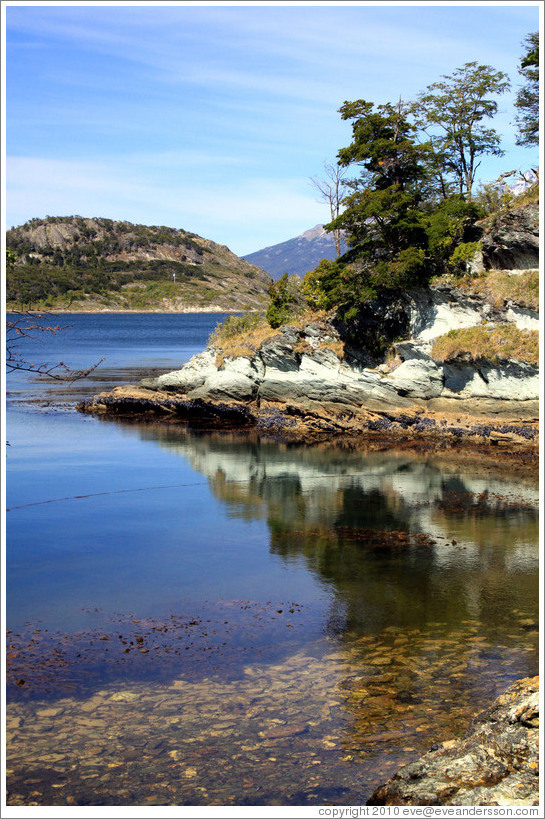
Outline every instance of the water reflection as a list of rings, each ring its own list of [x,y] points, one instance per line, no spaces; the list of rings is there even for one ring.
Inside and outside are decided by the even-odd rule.
[[[139,434],[186,458],[193,468],[208,478],[212,492],[236,517],[266,519],[270,534],[270,551],[287,563],[301,561],[333,591],[345,615],[343,632],[374,633],[388,627],[422,627],[434,620],[453,626],[466,618],[477,618],[490,631],[509,626],[513,608],[537,613],[538,593],[538,486],[534,480],[517,478],[486,465],[466,466],[432,456],[425,458],[397,452],[358,452],[317,447],[283,446],[224,435],[193,436],[176,427],[140,428]]]
[[[284,637],[281,652],[271,656],[251,652],[231,665],[202,661],[198,678],[176,658],[169,680],[128,683],[116,691],[109,683],[85,700],[65,696],[52,703],[13,702],[8,715],[10,753],[8,774],[12,804],[113,804],[248,805],[362,804],[378,783],[433,744],[463,731],[472,714],[517,678],[537,671],[538,547],[538,486],[530,479],[519,479],[484,464],[470,467],[449,460],[392,452],[359,452],[324,447],[283,446],[230,435],[191,435],[179,427],[130,425],[119,428],[182,458],[208,480],[211,492],[233,518],[267,523],[269,553],[289,571],[303,568],[319,581],[329,605],[323,634],[302,641]],[[217,620],[183,621],[196,657],[209,644],[212,629],[216,643],[235,654],[229,633],[249,642],[261,631],[271,642],[290,632],[278,605],[256,620],[256,604],[247,604],[254,625],[223,610]],[[167,641],[165,624],[132,620],[135,635],[128,637],[125,623],[120,653],[132,649],[160,664],[162,655],[155,648]],[[306,617],[303,605],[290,618]],[[148,641],[152,629],[157,643]]]

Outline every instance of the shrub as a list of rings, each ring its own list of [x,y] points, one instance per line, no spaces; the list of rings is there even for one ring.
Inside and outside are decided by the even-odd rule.
[[[306,304],[302,288],[301,279],[297,276],[293,274],[290,278],[286,272],[277,282],[273,282],[269,288],[269,292],[270,302],[266,312],[266,318],[272,328],[276,328],[288,322],[299,315],[304,311]]]
[[[482,250],[482,244],[479,242],[466,242],[458,245],[449,258],[449,265],[456,270],[465,271],[469,262],[470,262],[478,251]]]
[[[251,332],[265,323],[262,315],[257,313],[249,313],[244,315],[232,315],[228,317],[222,322],[218,324],[212,334],[210,335],[209,342],[217,346],[224,342]]]

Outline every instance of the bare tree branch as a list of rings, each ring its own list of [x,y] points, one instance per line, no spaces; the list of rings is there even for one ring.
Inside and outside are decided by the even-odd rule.
[[[343,179],[348,169],[332,163],[324,162],[324,168],[325,178],[310,178],[311,183],[320,196],[319,201],[327,203],[330,207],[331,221],[333,221],[339,216],[348,191],[348,183]],[[338,258],[341,254],[341,230],[339,228],[332,230],[336,252]]]
[[[87,376],[97,368],[104,359],[102,358],[92,366],[82,370],[73,370],[62,362],[53,365],[46,363],[37,364],[27,361],[20,349],[23,343],[23,339],[36,338],[36,334],[45,332],[54,333],[68,329],[70,325],[63,326],[59,325],[53,326],[46,323],[45,318],[47,314],[24,311],[12,314],[15,318],[6,319],[6,367],[8,372],[17,371],[24,371],[46,376],[59,381],[73,382]]]

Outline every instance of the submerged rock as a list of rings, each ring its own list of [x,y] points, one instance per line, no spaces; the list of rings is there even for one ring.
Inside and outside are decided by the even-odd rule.
[[[444,742],[439,748],[430,751],[419,760],[402,768],[399,772],[373,793],[367,805],[426,805],[527,806],[539,804],[538,754],[539,732],[539,677],[519,680],[493,702],[491,707],[480,713],[472,721],[463,739]]]

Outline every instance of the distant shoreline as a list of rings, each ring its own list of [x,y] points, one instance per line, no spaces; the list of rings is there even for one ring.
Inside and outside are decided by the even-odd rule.
[[[219,313],[232,314],[252,312],[259,312],[245,309],[223,308],[216,306],[204,308],[196,308],[181,310],[177,310],[123,309],[119,310],[99,309],[92,310],[64,309],[54,308],[56,309],[36,309],[34,308],[24,309],[7,306],[6,313],[19,313],[56,315],[71,314],[84,314],[88,315],[99,314],[109,314],[113,315],[134,314],[184,315],[197,314],[215,314]]]

